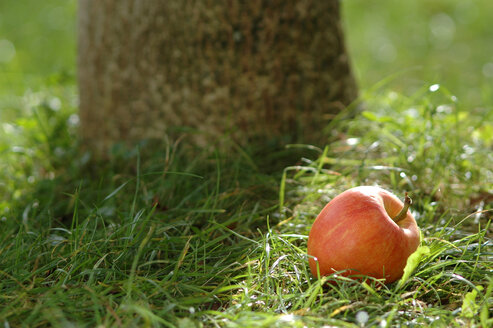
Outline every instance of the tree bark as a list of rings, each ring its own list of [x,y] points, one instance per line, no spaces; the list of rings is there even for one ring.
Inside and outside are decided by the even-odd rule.
[[[175,137],[186,132],[193,134],[195,142],[210,141],[219,136],[227,136],[242,144],[258,140],[277,138],[287,141],[317,142],[323,138],[322,130],[328,119],[355,99],[357,93],[344,44],[337,0],[226,0],[79,0],[79,54],[78,58],[80,101],[81,135],[84,143],[96,153],[104,152],[116,142],[132,144],[141,139],[163,139],[166,135]]]

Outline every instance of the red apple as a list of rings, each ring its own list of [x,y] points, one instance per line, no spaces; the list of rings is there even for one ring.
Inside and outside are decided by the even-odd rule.
[[[312,273],[315,277],[328,275],[342,270],[341,275],[347,276],[356,275],[365,275],[380,279],[385,279],[386,284],[401,278],[408,257],[416,250],[420,242],[420,236],[418,227],[414,218],[408,209],[412,200],[406,195],[405,204],[391,193],[379,187],[361,186],[347,190],[334,198],[324,207],[314,222],[309,235],[308,242],[309,265]]]

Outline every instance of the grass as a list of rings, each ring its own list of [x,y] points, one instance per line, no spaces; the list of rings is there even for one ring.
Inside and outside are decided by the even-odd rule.
[[[246,150],[227,157],[213,150],[203,150],[190,160],[189,149],[183,145],[171,145],[149,153],[145,145],[133,152],[116,152],[114,161],[95,168],[84,162],[70,141],[74,139],[75,127],[65,123],[73,120],[70,97],[61,99],[61,110],[54,110],[47,105],[57,90],[47,91],[35,107],[3,132],[4,155],[3,192],[1,245],[0,316],[9,326],[65,326],[71,324],[87,326],[158,326],[181,327],[210,326],[231,327],[375,326],[382,325],[491,326],[492,281],[491,174],[491,115],[466,112],[444,89],[426,86],[417,94],[409,97],[384,89],[371,91],[361,96],[366,110],[355,119],[337,118],[337,129],[329,127],[330,141],[324,150],[309,146],[292,147],[293,156],[302,147],[305,157],[283,170],[266,173],[264,168],[272,159],[259,159]],[[402,196],[405,190],[414,194],[413,211],[423,232],[422,256],[415,259],[415,268],[407,279],[387,286],[374,279],[363,283],[341,278],[337,287],[312,278],[307,264],[306,241],[311,223],[322,206],[332,197],[345,189],[360,184],[379,184]]]
[[[286,149],[274,151],[235,148],[227,154],[213,149],[193,149],[183,140],[158,146],[144,143],[130,152],[115,146],[113,160],[95,166],[77,146],[77,100],[73,80],[50,74],[39,86],[1,103],[10,114],[2,117],[0,141],[0,322],[6,327],[80,326],[249,327],[346,327],[377,326],[492,327],[493,253],[492,248],[493,114],[490,100],[480,81],[472,79],[483,97],[470,102],[466,85],[460,86],[461,70],[448,70],[443,78],[420,76],[423,81],[408,84],[401,74],[393,75],[383,69],[378,73],[363,58],[368,49],[360,32],[364,26],[371,33],[379,28],[365,23],[380,11],[361,10],[364,18],[358,24],[356,6],[363,6],[362,1],[345,2],[346,21],[356,26],[349,35],[350,47],[361,45],[354,58],[358,72],[369,72],[359,101],[342,113],[326,128],[327,144],[322,148],[309,145],[289,145]],[[336,286],[310,276],[305,246],[311,224],[326,201],[348,188],[361,184],[383,186],[401,197],[409,191],[413,198],[413,212],[422,231],[422,244],[401,281],[386,286],[373,278],[363,283],[340,277]],[[454,19],[460,12],[439,1],[435,6],[416,7],[416,20],[432,18],[441,10]],[[398,31],[400,20],[393,16],[401,10],[387,1],[389,22]],[[388,65],[403,68],[411,62],[399,55]],[[481,22],[475,22],[477,41],[488,39],[481,32]],[[419,47],[407,56],[420,56],[427,52]],[[438,60],[436,52],[422,64]],[[378,84],[370,80],[390,76]],[[470,63],[471,70],[478,65],[479,59]],[[361,113],[350,119],[356,108]],[[433,70],[425,65],[426,75]]]

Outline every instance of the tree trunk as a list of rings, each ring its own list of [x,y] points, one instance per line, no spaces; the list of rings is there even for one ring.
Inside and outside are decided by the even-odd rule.
[[[198,142],[225,135],[241,144],[273,138],[289,141],[318,142],[323,137],[322,130],[332,113],[336,113],[356,98],[357,92],[344,45],[337,0],[280,0],[276,1],[260,0],[79,0],[79,55],[78,59],[80,98],[81,135],[85,144],[96,153],[105,152],[113,143],[122,142],[132,144],[141,139],[161,139],[166,135],[174,137],[190,131]]]

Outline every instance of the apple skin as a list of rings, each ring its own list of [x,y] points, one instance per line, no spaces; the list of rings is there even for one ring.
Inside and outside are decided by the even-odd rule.
[[[419,229],[413,216],[408,209],[406,216],[397,223],[393,221],[405,205],[393,194],[379,187],[367,186],[360,186],[345,191],[334,198],[324,207],[314,222],[309,235],[307,248],[311,272],[316,277],[329,275],[335,272],[347,270],[339,274],[346,276],[355,275],[365,275],[380,279],[385,279],[385,283],[391,283],[401,277],[408,257],[416,250],[420,242],[420,236]]]

